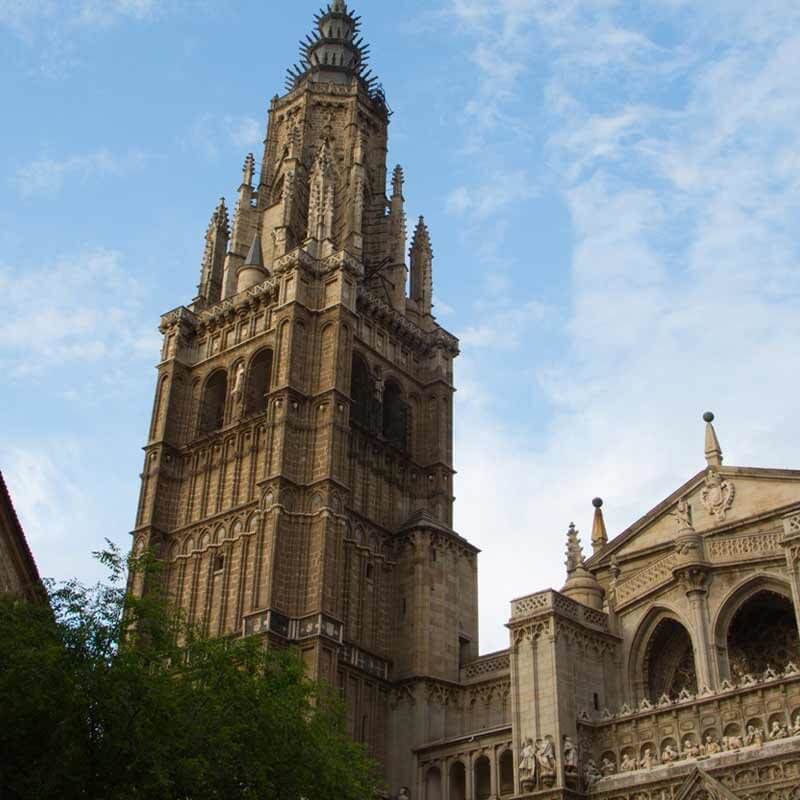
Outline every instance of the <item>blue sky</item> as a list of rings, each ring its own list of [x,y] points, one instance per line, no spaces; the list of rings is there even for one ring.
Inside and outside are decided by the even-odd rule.
[[[457,529],[481,547],[481,650],[503,647],[509,598],[563,582],[564,534],[571,520],[589,533],[592,496],[603,495],[609,529],[619,531],[704,465],[702,411],[715,410],[726,463],[799,468],[797,399],[800,344],[800,151],[800,6],[793,0],[525,0],[365,1],[356,5],[393,113],[389,161],[404,165],[409,217],[424,213],[432,233],[437,317],[462,339],[456,410]],[[267,108],[311,23],[316,4],[191,0],[0,0],[0,90],[4,111],[0,139],[0,357],[5,401],[0,426],[0,461],[41,569],[48,577],[97,576],[90,554],[106,537],[126,543],[135,512],[141,456],[151,406],[160,314],[193,298],[208,217],[221,194],[233,202],[245,153],[260,150]]]

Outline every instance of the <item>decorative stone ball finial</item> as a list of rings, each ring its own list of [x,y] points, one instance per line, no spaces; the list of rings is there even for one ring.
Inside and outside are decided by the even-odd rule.
[[[599,509],[603,506],[603,502],[602,498],[597,497],[592,500],[592,504],[595,508]]]
[[[705,440],[705,456],[708,465],[713,468],[718,468],[722,466],[722,450],[714,428],[713,423],[715,416],[712,412],[707,411],[703,415],[703,419],[706,423]]]

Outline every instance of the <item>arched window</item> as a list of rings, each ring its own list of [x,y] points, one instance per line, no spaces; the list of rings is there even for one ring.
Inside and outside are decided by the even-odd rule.
[[[273,361],[273,351],[269,349],[263,349],[253,359],[250,365],[247,387],[245,414],[263,413],[267,406],[267,395],[270,389]]]
[[[448,800],[466,800],[466,770],[463,761],[455,761],[450,768],[449,795]]]
[[[501,795],[514,794],[514,765],[513,754],[511,750],[505,750],[500,757],[499,762],[499,789]]]
[[[368,430],[372,428],[374,393],[373,383],[367,363],[358,355],[354,353],[352,362],[351,381],[351,398],[352,402],[351,417],[351,424]]]
[[[425,778],[425,800],[442,800],[442,788],[441,773],[438,767],[431,767],[427,772]]]
[[[482,756],[476,760],[474,768],[474,776],[475,796],[476,800],[488,800],[491,793],[491,766],[488,757]]]
[[[655,704],[664,694],[675,699],[684,688],[693,693],[697,693],[697,682],[693,647],[688,633],[681,623],[671,618],[665,618],[658,623],[648,641],[643,662],[643,677],[646,696]]]
[[[737,680],[746,674],[760,677],[769,667],[780,674],[790,661],[798,662],[798,634],[794,610],[791,601],[781,594],[764,589],[750,596],[735,613],[730,623],[727,634],[727,647],[731,676]]]
[[[202,402],[200,418],[200,433],[204,434],[218,430],[223,427],[227,394],[227,373],[223,370],[216,370],[207,381]]]
[[[407,407],[403,399],[401,387],[394,381],[390,380],[385,383],[383,398],[383,411],[382,430],[384,438],[393,445],[402,449],[407,447],[408,439],[407,432],[408,426],[407,422],[408,414]]]

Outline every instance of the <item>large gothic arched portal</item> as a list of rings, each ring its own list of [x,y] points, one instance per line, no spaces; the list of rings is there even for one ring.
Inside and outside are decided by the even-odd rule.
[[[693,648],[688,632],[676,619],[665,618],[655,628],[648,642],[643,665],[645,690],[648,698],[653,702],[657,702],[664,694],[674,699],[685,689],[694,694],[697,690],[697,683]]]
[[[790,599],[780,594],[764,589],[751,596],[735,613],[728,629],[727,645],[731,676],[736,680],[746,674],[760,676],[769,668],[781,672],[790,661],[797,663],[800,658],[798,654],[798,635],[794,611]]]

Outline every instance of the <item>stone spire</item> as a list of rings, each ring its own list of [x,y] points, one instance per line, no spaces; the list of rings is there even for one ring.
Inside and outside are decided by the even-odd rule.
[[[423,217],[420,216],[418,224],[415,230],[410,251],[410,268],[411,272],[410,291],[410,297],[417,305],[418,312],[422,315],[430,314],[432,309],[432,263],[433,255],[429,232]]]
[[[561,591],[567,596],[590,607],[600,610],[603,606],[603,590],[596,578],[584,565],[584,557],[578,533],[574,523],[570,523],[567,533],[566,561],[567,575],[567,580]]]
[[[205,236],[205,243],[197,301],[210,304],[219,301],[221,294],[224,264],[230,233],[228,211],[223,197],[212,214]]]
[[[269,273],[264,264],[261,240],[261,235],[257,232],[254,236],[252,243],[244,262],[237,272],[237,293],[263,282],[263,281],[269,277]]]
[[[300,61],[288,70],[286,86],[287,91],[293,91],[306,79],[318,82],[347,84],[354,78],[360,81],[371,95],[382,94],[375,76],[368,69],[369,46],[365,44],[359,32],[361,18],[353,15],[343,0],[333,0],[315,16],[316,29],[300,43]]]
[[[608,538],[602,510],[603,502],[601,498],[598,497],[593,499],[592,504],[594,507],[594,515],[591,538],[592,547],[594,553],[603,548],[608,543]]]
[[[567,532],[567,542],[566,551],[567,559],[565,563],[567,570],[567,575],[570,576],[574,574],[578,567],[583,565],[584,561],[584,557],[581,544],[575,524],[571,522]]]
[[[722,451],[713,425],[714,415],[712,412],[705,412],[702,417],[706,423],[705,438],[705,456],[708,466],[718,468],[722,466]]]

